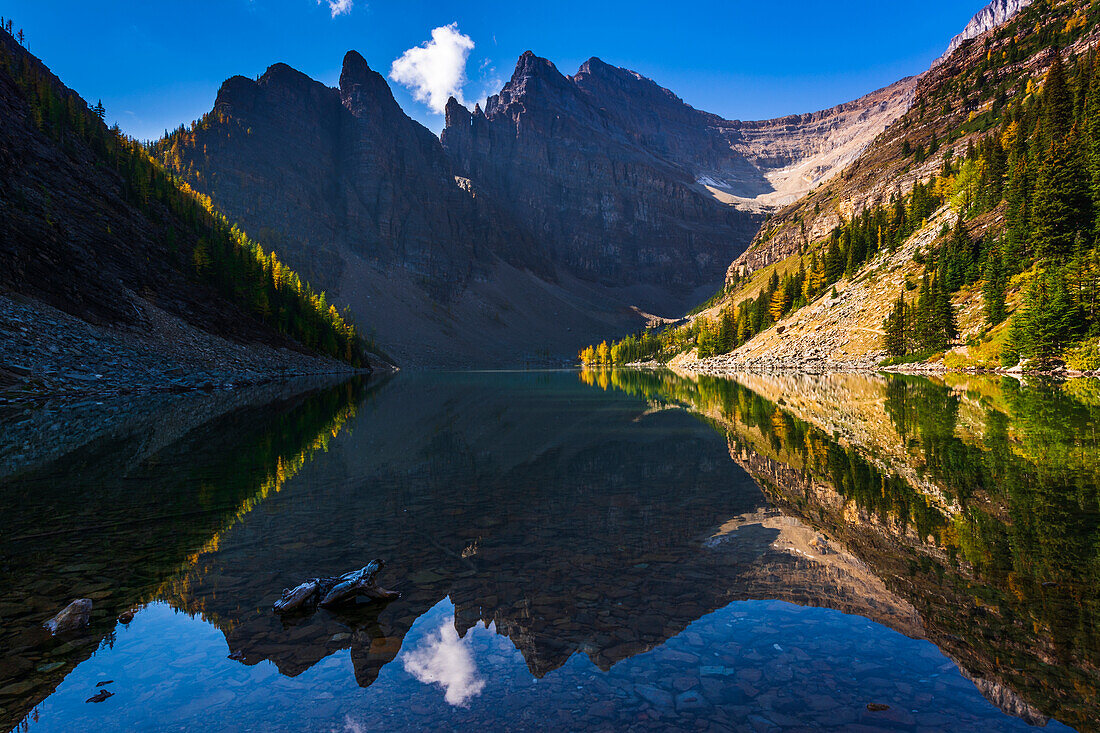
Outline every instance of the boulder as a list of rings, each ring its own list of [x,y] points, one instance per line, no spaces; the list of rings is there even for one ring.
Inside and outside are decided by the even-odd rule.
[[[53,635],[71,632],[87,626],[90,622],[93,603],[91,599],[85,598],[73,601],[55,616],[46,622],[44,626]]]

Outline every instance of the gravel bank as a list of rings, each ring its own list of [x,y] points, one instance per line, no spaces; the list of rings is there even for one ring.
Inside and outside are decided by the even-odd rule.
[[[139,311],[141,330],[93,325],[33,299],[0,293],[0,404],[54,396],[109,395],[202,389],[226,389],[304,375],[337,374],[350,375],[359,371],[332,359],[262,344],[240,344],[203,332],[152,305],[144,304]]]

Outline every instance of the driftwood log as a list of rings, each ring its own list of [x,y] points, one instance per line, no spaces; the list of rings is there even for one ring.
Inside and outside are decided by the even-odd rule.
[[[375,576],[383,569],[385,564],[381,559],[375,559],[362,568],[337,577],[326,577],[310,579],[293,588],[284,589],[280,598],[273,605],[275,613],[289,613],[308,609],[315,605],[322,607],[330,607],[354,600],[361,595],[374,600],[390,600],[398,597],[400,593],[384,589],[376,584]]]

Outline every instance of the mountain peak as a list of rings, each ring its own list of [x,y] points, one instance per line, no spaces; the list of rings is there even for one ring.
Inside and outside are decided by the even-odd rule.
[[[513,75],[497,95],[490,97],[486,105],[485,114],[490,116],[506,108],[515,101],[542,92],[550,91],[551,99],[555,96],[554,90],[563,94],[575,94],[575,90],[569,80],[547,59],[536,55],[529,49],[519,57]]]
[[[283,85],[302,86],[310,85],[316,83],[312,78],[285,63],[280,62],[271,65],[259,79],[259,83],[264,85],[277,84]]]
[[[573,78],[574,83],[582,89],[594,94],[597,98],[604,99],[610,95],[630,95],[637,99],[642,100],[686,106],[681,98],[649,78],[635,71],[610,64],[597,57],[592,57],[581,65]]]
[[[215,102],[215,109],[227,114],[247,114],[264,94],[265,90],[276,89],[300,98],[308,95],[311,88],[322,85],[285,63],[277,63],[270,66],[257,80],[239,75],[228,78],[220,87]]]
[[[578,70],[578,75],[583,74],[590,74],[613,70],[616,68],[594,55],[582,63]]]
[[[513,82],[519,78],[543,75],[549,72],[560,76],[560,73],[552,62],[545,58],[538,56],[529,50],[523,53],[518,60],[512,78]]]
[[[351,74],[360,75],[371,71],[371,70],[364,57],[358,52],[354,50],[349,50],[343,57],[341,78],[346,74]]]
[[[371,69],[363,56],[355,50],[348,50],[343,59],[339,85],[341,89],[345,90],[352,85],[359,84],[359,85],[376,83],[372,77],[382,77]]]
[[[450,128],[455,127],[461,124],[469,124],[471,117],[470,111],[453,96],[448,99],[445,109],[445,127]]]
[[[396,101],[388,84],[382,75],[370,68],[363,56],[355,50],[349,50],[344,56],[339,83],[339,89],[345,101],[353,100],[360,105],[368,100],[376,102],[380,101],[390,106],[397,107]]]
[[[933,62],[932,67],[939,66],[956,50],[965,42],[982,35],[992,29],[1009,21],[1022,10],[1031,5],[1032,0],[993,0],[972,18],[962,32],[953,38],[944,54]]]

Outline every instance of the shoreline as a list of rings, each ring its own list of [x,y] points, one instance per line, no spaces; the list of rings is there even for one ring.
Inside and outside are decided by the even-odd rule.
[[[651,362],[638,362],[621,365],[617,368],[677,371],[695,375],[724,376],[742,373],[785,373],[796,372],[804,374],[860,373],[867,374],[887,373],[918,376],[928,376],[946,374],[957,374],[1020,377],[1041,377],[1067,379],[1100,377],[1100,371],[1082,371],[1065,368],[1049,368],[1023,369],[1018,367],[1000,368],[973,367],[953,368],[937,364],[920,363],[883,366],[879,364],[860,361],[844,362],[766,360],[728,364],[710,364],[698,361],[686,361],[678,362],[674,359],[669,363]]]
[[[262,342],[243,343],[204,331],[148,304],[140,314],[144,322],[141,328],[94,324],[30,298],[0,293],[0,405],[26,404],[58,399],[112,398],[122,395],[226,391],[305,377],[343,376],[347,378],[379,371],[392,371],[397,368],[375,354],[366,367],[355,367],[330,357],[301,350],[294,343]]]

